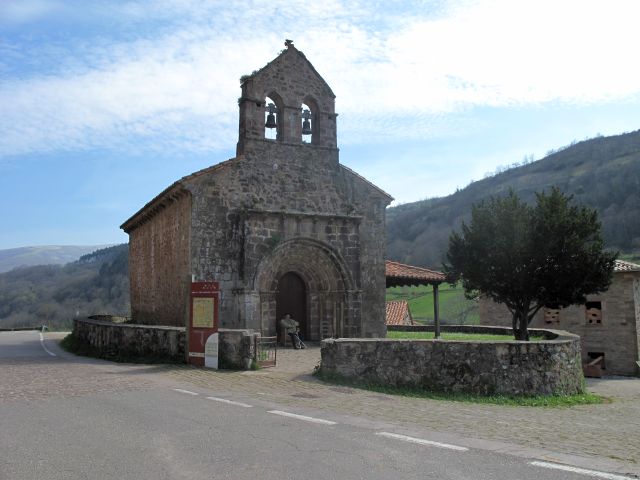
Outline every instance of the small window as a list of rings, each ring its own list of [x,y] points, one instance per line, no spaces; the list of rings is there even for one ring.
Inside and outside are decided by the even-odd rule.
[[[593,324],[593,325],[602,323],[602,303],[599,301],[590,301],[585,303],[586,314],[586,318],[587,324]]]

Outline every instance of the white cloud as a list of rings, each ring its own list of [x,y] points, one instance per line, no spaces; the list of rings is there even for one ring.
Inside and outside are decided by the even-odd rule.
[[[168,0],[156,3],[155,11],[139,2],[120,3],[110,9],[108,14],[133,21],[162,18],[171,19],[170,26],[157,27],[149,20],[142,36],[134,40],[102,39],[93,47],[66,45],[67,53],[54,71],[6,78],[0,88],[3,115],[0,119],[0,153],[8,155],[40,151],[87,148],[94,146],[131,146],[147,140],[148,148],[201,150],[233,147],[236,141],[238,76],[260,67],[276,55],[284,38],[293,38],[336,92],[342,142],[356,143],[381,138],[423,137],[456,130],[456,118],[448,114],[479,106],[543,105],[551,102],[588,103],[624,98],[640,92],[640,68],[636,61],[636,21],[640,16],[640,3],[633,1],[552,1],[518,2],[503,0],[449,4],[445,9],[396,14],[392,3],[387,11],[371,10],[370,2],[294,2],[256,0],[243,6],[217,1]],[[22,21],[46,14],[57,3],[31,0],[20,14],[18,2],[10,2],[13,18]]]

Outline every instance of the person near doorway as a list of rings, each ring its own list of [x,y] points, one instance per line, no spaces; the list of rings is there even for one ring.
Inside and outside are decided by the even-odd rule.
[[[294,349],[298,349],[305,348],[305,346],[302,342],[299,336],[299,323],[290,316],[290,314],[286,314],[280,321],[280,328],[282,329],[290,336],[292,343]]]

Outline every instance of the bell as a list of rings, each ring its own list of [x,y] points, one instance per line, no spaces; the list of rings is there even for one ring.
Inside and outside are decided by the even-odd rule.
[[[274,103],[269,103],[266,107],[268,113],[265,125],[265,127],[270,129],[278,127],[277,126],[275,114],[277,112],[277,108]]]
[[[310,121],[307,119],[306,118],[303,122],[302,129],[302,134],[305,135],[311,135],[312,133]]]
[[[270,129],[278,127],[277,126],[276,121],[274,113],[269,113],[266,120],[265,127]]]
[[[303,107],[302,110],[302,115],[301,115],[303,120],[302,129],[302,135],[311,135],[312,133],[310,120],[312,115],[310,111],[310,110],[307,109]]]

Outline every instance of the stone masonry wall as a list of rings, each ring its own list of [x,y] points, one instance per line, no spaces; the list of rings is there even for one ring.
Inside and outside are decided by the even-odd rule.
[[[129,257],[132,318],[135,323],[142,324],[169,325],[185,327],[187,323],[188,291],[190,279],[189,250],[189,231],[191,212],[191,199],[187,193],[172,201],[168,201],[165,207],[156,213],[152,220],[142,224],[130,232],[129,245],[130,253]]]
[[[155,326],[114,323],[109,321],[86,319],[76,319],[74,323],[74,334],[81,344],[93,348],[99,357],[110,358],[151,360],[167,362],[186,362],[186,329],[182,327]],[[219,329],[219,368],[226,369],[246,370],[250,369],[255,358],[255,348],[256,342],[260,335],[250,330],[239,330]]]
[[[219,358],[219,368],[223,369],[246,370],[250,369],[255,358],[255,347],[256,341],[260,338],[260,334],[256,333],[253,330],[245,329],[232,330],[228,329],[219,329],[219,348],[218,352]]]
[[[561,310],[555,318],[545,317],[543,309],[539,311],[530,324],[531,328],[551,328],[565,330],[580,336],[581,342],[582,361],[587,363],[590,359],[589,353],[605,353],[605,370],[606,374],[625,375],[637,375],[640,370],[637,365],[639,348],[640,313],[638,311],[637,289],[634,293],[634,287],[640,279],[640,272],[616,272],[610,288],[605,292],[587,297],[587,301],[600,301],[602,306],[602,323],[588,323],[584,305],[574,305]],[[505,306],[483,298],[480,302],[480,322],[484,325],[494,325],[511,326],[511,316]]]
[[[75,319],[74,324],[74,334],[81,344],[91,347],[96,350],[101,357],[108,358],[129,358],[152,359],[165,361],[184,362],[185,358],[185,348],[186,336],[184,327],[174,327],[139,325],[115,323],[105,321],[86,319]]]
[[[421,340],[371,339],[327,339],[322,342],[321,374],[348,379],[356,382],[398,387],[423,389],[434,391],[467,393],[485,395],[497,394],[508,395],[540,395],[581,393],[583,388],[583,377],[581,365],[579,340],[577,336],[562,331],[550,331],[548,335],[557,335],[556,339],[537,342],[476,342]]]
[[[265,322],[262,311],[270,306],[261,304],[260,287],[254,282],[261,264],[281,243],[297,238],[314,240],[325,244],[346,267],[351,280],[344,304],[328,299],[322,308],[323,313],[346,309],[349,323],[356,326],[353,334],[365,336],[384,336],[384,244],[385,240],[384,215],[388,197],[337,163],[337,153],[309,145],[284,146],[260,140],[251,154],[231,161],[214,176],[203,176],[188,183],[194,199],[191,231],[192,271],[199,280],[216,280],[220,282],[221,294],[220,312],[221,326],[228,328],[252,328],[262,332],[266,323],[275,324],[275,317]],[[304,258],[300,266],[318,264],[329,261],[324,256]],[[336,333],[325,328],[318,333],[317,339]],[[316,311],[309,315],[322,315]]]

